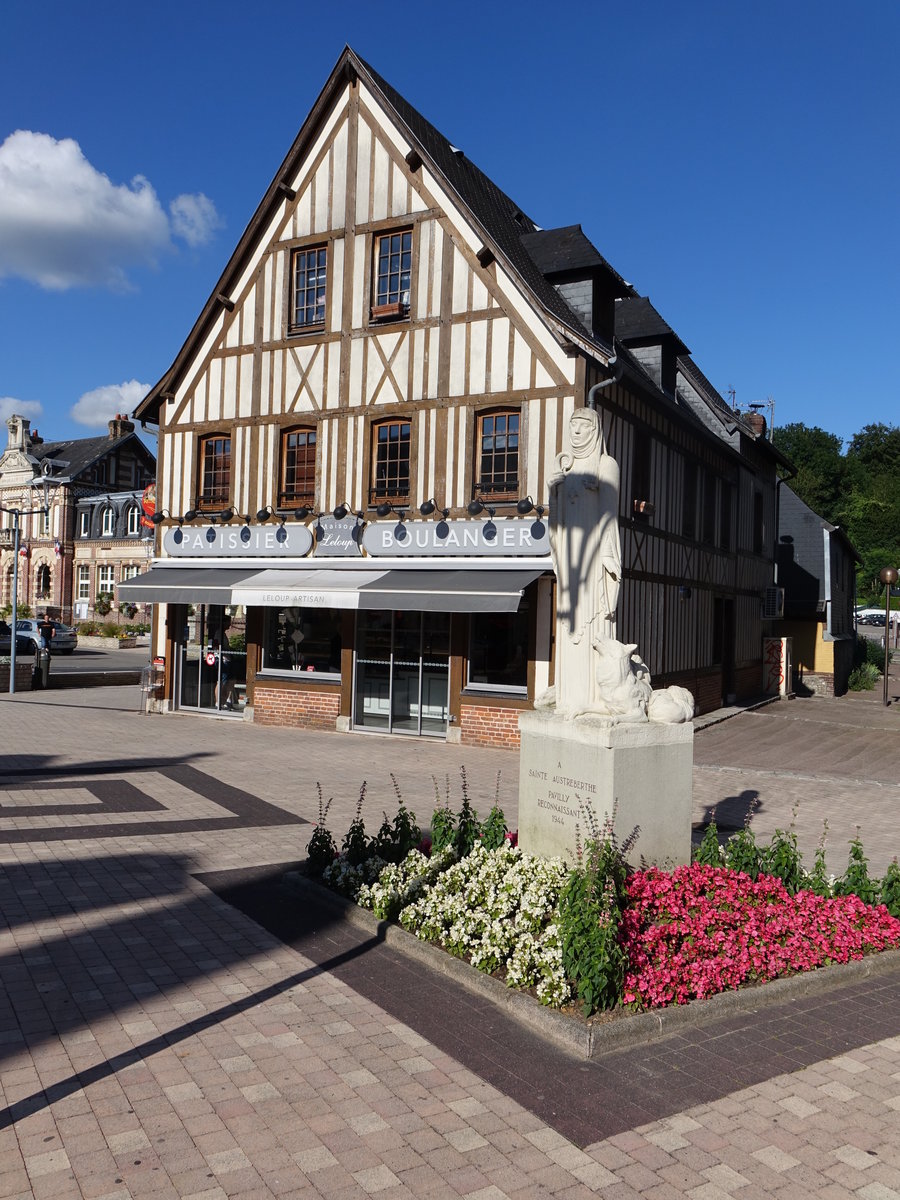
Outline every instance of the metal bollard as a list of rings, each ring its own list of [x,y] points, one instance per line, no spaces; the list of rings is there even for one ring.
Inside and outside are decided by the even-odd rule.
[[[37,653],[38,666],[38,670],[40,678],[40,687],[46,689],[49,687],[50,653],[48,649],[42,649]]]

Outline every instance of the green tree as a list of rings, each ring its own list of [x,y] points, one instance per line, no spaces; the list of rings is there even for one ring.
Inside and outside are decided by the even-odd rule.
[[[839,523],[847,473],[847,462],[842,454],[841,438],[818,427],[813,427],[797,422],[778,427],[773,432],[773,442],[780,451],[789,458],[797,469],[797,475],[789,481],[791,489],[819,515],[832,522]]]

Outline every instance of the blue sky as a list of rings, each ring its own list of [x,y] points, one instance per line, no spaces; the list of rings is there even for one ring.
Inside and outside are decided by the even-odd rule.
[[[882,0],[850,6],[827,0],[744,4],[634,0],[630,5],[459,2],[402,7],[352,0],[342,4],[161,2],[145,7],[13,0],[5,7],[0,52],[0,416],[23,411],[47,440],[93,435],[115,411],[130,410],[173,360],[345,43],[349,44],[545,228],[580,222],[601,253],[662,312],[723,396],[733,387],[738,405],[773,400],[776,425],[800,420],[848,438],[870,421],[896,423],[900,269],[897,46],[900,42],[900,4]]]

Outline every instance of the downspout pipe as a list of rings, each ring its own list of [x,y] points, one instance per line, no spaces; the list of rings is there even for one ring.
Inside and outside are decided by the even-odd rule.
[[[616,383],[621,379],[623,371],[623,363],[617,362],[617,356],[614,354],[607,362],[608,367],[615,365],[614,373],[607,379],[593,385],[588,392],[586,407],[593,409],[596,407],[596,398],[600,391]]]

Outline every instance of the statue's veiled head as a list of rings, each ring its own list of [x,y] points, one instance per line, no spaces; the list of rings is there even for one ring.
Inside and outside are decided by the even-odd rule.
[[[569,424],[569,438],[573,456],[577,458],[584,458],[593,452],[601,442],[601,434],[598,414],[594,409],[580,408],[572,413]]]

